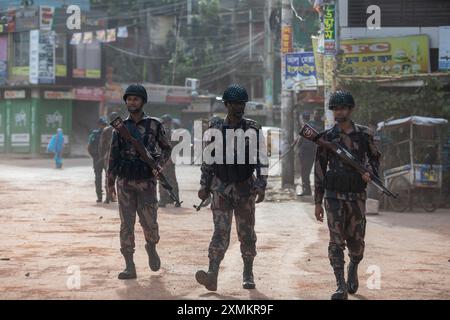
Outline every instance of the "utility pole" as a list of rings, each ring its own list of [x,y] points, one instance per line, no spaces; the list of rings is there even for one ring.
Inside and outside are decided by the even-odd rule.
[[[253,13],[251,7],[249,10],[249,60],[251,61],[253,57],[253,38],[252,40],[253,34]]]
[[[231,21],[232,35],[233,39],[237,39],[238,35],[237,29],[238,30],[237,26],[236,13],[236,2],[233,3],[233,4],[231,16]],[[237,81],[236,77],[235,72],[232,72],[230,76],[231,82],[232,83],[236,83]]]
[[[274,41],[273,37],[270,23],[270,19],[273,7],[273,0],[266,0],[265,21],[265,51],[264,64],[265,68],[264,91],[265,101],[267,109],[267,116],[266,121],[268,126],[273,126],[274,123],[273,118],[273,99],[274,101],[273,92],[274,66]]]
[[[187,24],[190,26],[192,23],[192,0],[187,0]]]
[[[292,51],[292,28],[293,12],[292,12],[290,0],[282,0],[282,12],[281,16],[282,24],[281,32],[282,68],[282,87],[281,110],[281,126],[283,130],[282,145],[287,148],[292,145],[294,138],[294,124],[293,101],[293,92],[286,89],[285,76],[285,58],[286,54]],[[282,161],[282,187],[294,187],[294,154],[292,149]]]

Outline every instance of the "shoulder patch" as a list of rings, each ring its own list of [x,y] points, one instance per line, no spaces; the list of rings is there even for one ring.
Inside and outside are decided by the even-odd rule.
[[[209,121],[208,120],[208,124],[209,128],[217,128],[221,127],[224,122],[224,119],[220,118],[216,118],[214,119],[213,119]]]
[[[260,130],[262,127],[258,122],[252,119],[245,118],[245,120],[247,124],[248,127],[258,130]]]
[[[366,134],[371,135],[373,136],[374,134],[373,130],[366,126],[361,125],[357,124],[356,123],[356,127],[362,132]]]
[[[160,118],[154,117],[149,117],[150,120],[159,123],[157,124],[162,124],[162,122]]]

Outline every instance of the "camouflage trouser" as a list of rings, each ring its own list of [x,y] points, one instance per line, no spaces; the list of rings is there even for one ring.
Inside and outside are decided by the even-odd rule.
[[[101,200],[103,191],[102,190],[102,175],[104,167],[103,166],[103,162],[98,159],[99,158],[94,158],[93,161],[93,165],[95,177],[95,186],[97,198]]]
[[[209,258],[215,260],[222,260],[229,245],[233,213],[235,214],[237,232],[240,243],[240,249],[243,258],[254,258],[256,255],[256,244],[257,238],[254,230],[255,222],[255,196],[250,193],[250,188],[252,187],[254,178],[249,179],[241,183],[233,183],[225,185],[217,178],[214,176],[211,187],[213,197],[211,207],[213,212],[214,232],[209,247]],[[229,198],[225,199],[223,194],[227,194]]]
[[[157,212],[156,179],[142,180],[138,181],[119,178],[117,182],[117,186],[119,210],[121,221],[120,233],[121,253],[134,253],[135,243],[134,229],[136,217],[136,211],[139,217],[139,221],[143,229],[146,242],[151,243],[158,243],[159,239],[159,232],[157,220]]]
[[[364,252],[365,244],[364,240],[366,224],[365,209],[365,200],[350,201],[331,198],[325,198],[325,206],[327,214],[327,219],[330,236],[328,251],[331,266],[335,269],[344,268],[344,253],[345,247],[347,244],[350,258],[352,262],[358,263],[362,260]]]
[[[175,195],[179,198],[179,192],[178,185],[176,177],[175,164],[170,160],[168,161],[171,163],[167,163],[162,172],[171,186],[173,187],[173,191]],[[163,204],[167,204],[172,203],[174,202],[170,196],[167,190],[159,184],[159,189],[160,203]]]

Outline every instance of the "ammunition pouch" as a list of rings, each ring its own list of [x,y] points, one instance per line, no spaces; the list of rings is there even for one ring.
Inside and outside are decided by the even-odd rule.
[[[117,175],[121,178],[125,178],[131,180],[145,180],[154,177],[151,169],[146,163],[139,159],[132,159],[130,160],[121,160],[118,166],[117,171]]]
[[[236,183],[245,181],[252,177],[254,170],[254,165],[244,164],[214,164],[214,174],[222,181],[226,183]]]
[[[354,170],[351,171],[347,170],[342,170],[338,171],[329,171],[326,173],[324,183],[325,189],[342,193],[359,193],[364,192],[367,186],[367,183],[365,183],[361,176],[361,174]]]

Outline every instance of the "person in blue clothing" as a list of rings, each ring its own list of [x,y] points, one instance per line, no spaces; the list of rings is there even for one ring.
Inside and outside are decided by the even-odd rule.
[[[48,145],[47,150],[49,152],[54,153],[54,157],[55,163],[57,169],[61,169],[63,164],[62,154],[64,149],[64,139],[63,130],[59,127],[56,134],[52,136],[52,137]]]

